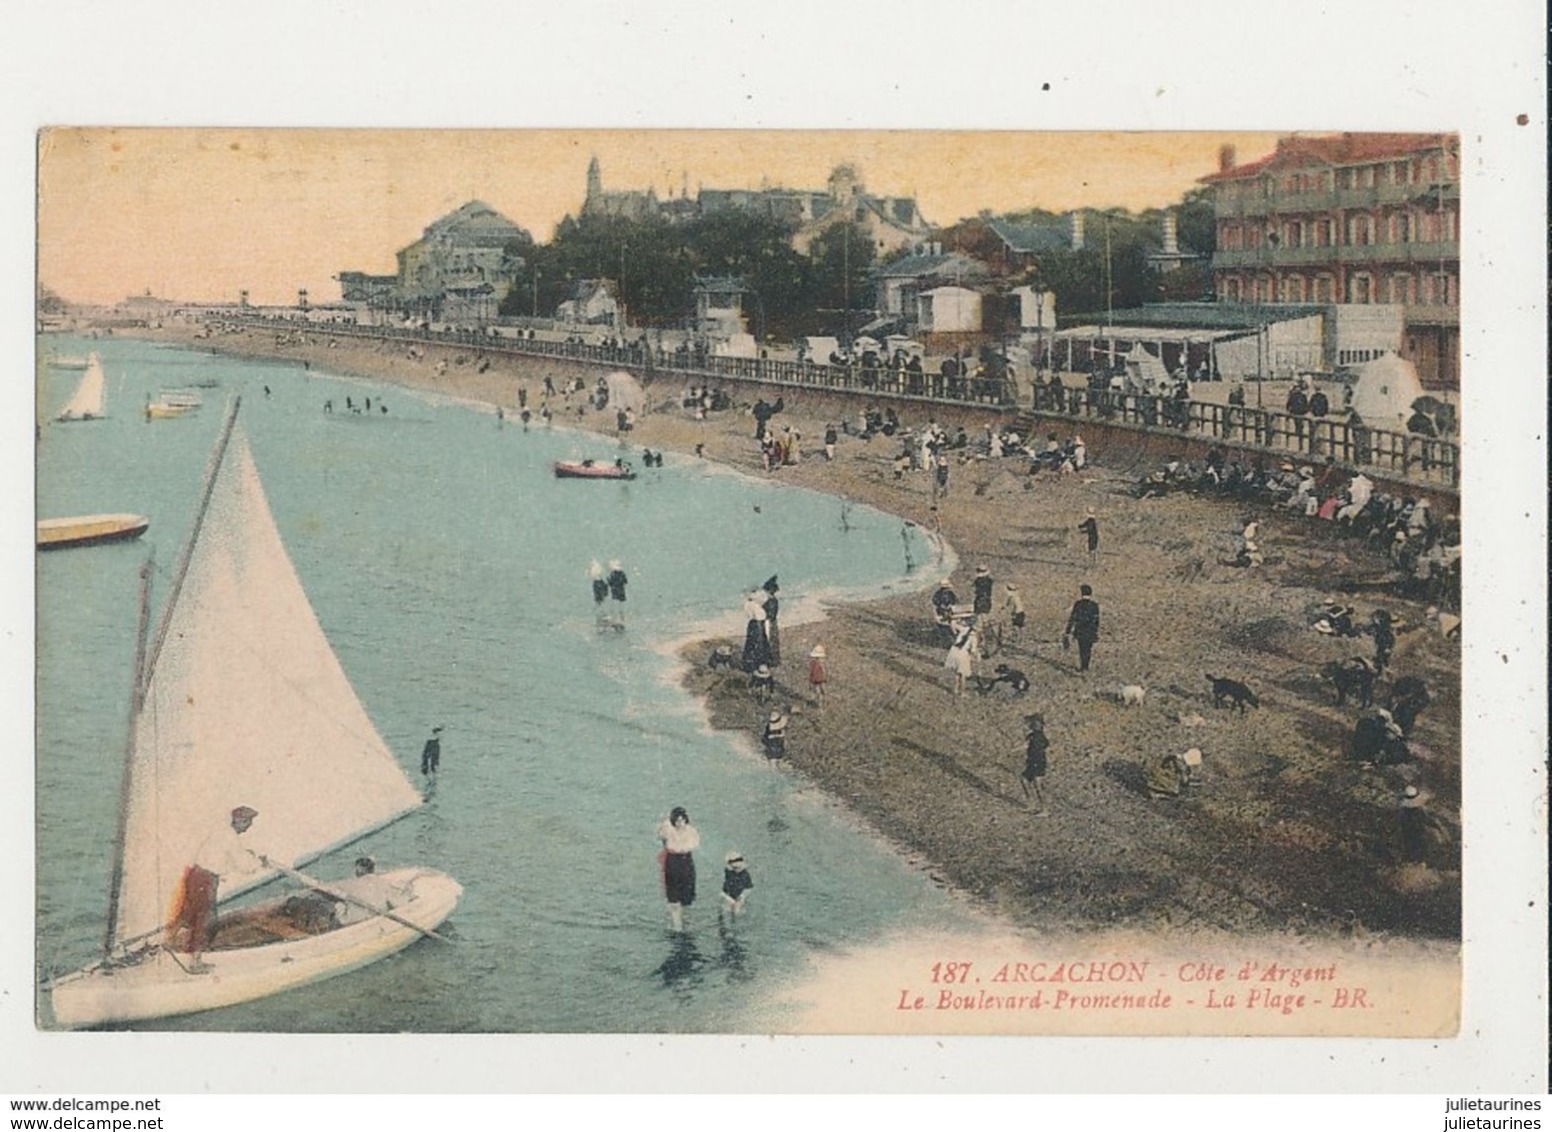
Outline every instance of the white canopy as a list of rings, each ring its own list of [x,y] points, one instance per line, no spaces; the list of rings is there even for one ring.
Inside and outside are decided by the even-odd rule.
[[[1355,383],[1350,387],[1347,406],[1356,411],[1365,424],[1371,427],[1404,431],[1414,402],[1425,394],[1413,365],[1395,354],[1387,353],[1357,368]]]

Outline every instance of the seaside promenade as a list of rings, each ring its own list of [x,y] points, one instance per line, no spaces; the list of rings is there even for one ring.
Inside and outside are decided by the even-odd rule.
[[[406,348],[472,350],[482,357],[530,358],[572,362],[587,368],[629,369],[659,381],[679,380],[696,387],[730,381],[770,387],[774,392],[805,390],[885,403],[1028,414],[1050,428],[1120,428],[1152,436],[1150,450],[1169,437],[1182,458],[1198,457],[1214,444],[1252,460],[1323,462],[1405,488],[1427,488],[1454,494],[1460,482],[1460,450],[1454,438],[1428,436],[1360,423],[1339,410],[1323,418],[1297,417],[1269,406],[1283,403],[1288,381],[1253,382],[1246,406],[1225,404],[1226,382],[1193,383],[1191,398],[1181,403],[1164,394],[1118,391],[1075,373],[1019,374],[994,379],[969,373],[949,377],[931,363],[918,372],[884,366],[835,365],[778,358],[723,357],[682,346],[670,350],[643,335],[630,342],[586,342],[578,334],[525,337],[496,331],[370,326],[257,316],[219,320],[216,332],[274,333],[281,352],[288,346],[345,339],[398,343]]]
[[[896,597],[825,609],[822,621],[784,626],[773,702],[790,711],[786,764],[836,798],[935,877],[1016,923],[1068,932],[1120,928],[1353,938],[1355,933],[1451,941],[1460,935],[1460,643],[1439,634],[1379,546],[1268,502],[1180,492],[1140,499],[1135,490],[1141,440],[1159,455],[1182,440],[1150,425],[1101,428],[1090,417],[1041,416],[1067,433],[1083,427],[1091,465],[1078,475],[1023,474],[1022,462],[969,458],[955,462],[945,494],[922,471],[896,475],[897,444],[842,435],[833,461],[819,453],[826,426],[867,400],[848,390],[787,386],[778,424],[804,437],[800,462],[765,472],[747,405],[762,388],[738,382],[733,410],[697,416],[679,407],[686,371],[640,370],[649,407],[626,435],[617,433],[614,413],[591,410],[584,393],[551,399],[556,418],[622,450],[662,449],[834,495],[842,516],[855,500],[939,535],[947,558],[917,566]],[[544,380],[629,367],[612,358],[477,349],[465,342],[306,332],[264,324],[202,339],[187,325],[148,331],[147,336],[428,390],[506,410],[507,431],[522,444],[513,411],[522,390],[536,409]],[[1417,720],[1408,764],[1367,768],[1349,754],[1357,706],[1336,704],[1321,668],[1373,648],[1312,629],[1333,596],[1354,604],[1360,621],[1384,607],[1400,629],[1380,700],[1402,675],[1425,680],[1433,701]],[[975,659],[977,678],[1006,663],[1031,679],[1027,694],[953,695],[927,593],[945,576],[965,595],[978,568],[1022,592],[1028,626],[996,655]],[[758,738],[769,710],[741,679],[708,670],[712,641],[687,649],[686,689],[706,700],[713,724]],[[1021,410],[1007,404],[936,403],[906,394],[897,402],[902,428],[1009,421]],[[1018,787],[1026,715],[1041,711],[1051,744],[1046,816],[1029,809]],[[1081,673],[1059,639],[1080,583],[1092,584],[1104,618],[1091,672]],[[1204,754],[1197,785],[1178,799],[1150,797],[1146,771],[1162,757],[1195,748]],[[1426,862],[1406,860],[1398,804],[1408,784],[1429,794],[1430,843]],[[1241,680],[1259,693],[1260,706],[1245,713],[1215,708],[1205,673]],[[1265,564],[1245,570],[1228,561],[1246,517],[1258,520]],[[822,707],[811,697],[798,661],[825,644],[830,677]],[[1092,507],[1103,533],[1097,560],[1090,562],[1078,526]],[[760,578],[727,578],[728,593],[748,592]],[[1142,703],[1125,703],[1123,686],[1145,689]],[[795,608],[805,595],[783,593],[783,609]]]

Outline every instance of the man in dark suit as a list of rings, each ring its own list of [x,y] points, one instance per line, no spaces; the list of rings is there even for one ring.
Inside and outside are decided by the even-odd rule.
[[[1076,640],[1079,648],[1079,671],[1088,671],[1090,663],[1092,648],[1099,636],[1100,616],[1099,606],[1092,596],[1092,587],[1084,583],[1080,588],[1080,597],[1072,607],[1063,636],[1064,648],[1070,640]]]

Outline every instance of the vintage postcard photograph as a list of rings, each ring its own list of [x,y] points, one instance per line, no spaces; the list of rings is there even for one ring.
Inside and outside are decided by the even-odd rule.
[[[460,130],[53,126],[37,135],[35,1026],[40,1030],[386,1033],[1453,1037],[1462,1013],[1462,527],[1463,138],[1455,131],[1351,131],[1338,122],[1295,132]]]

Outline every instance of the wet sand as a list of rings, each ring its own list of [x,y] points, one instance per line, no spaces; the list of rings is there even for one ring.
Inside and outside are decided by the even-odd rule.
[[[791,708],[785,772],[806,776],[925,863],[934,876],[1015,923],[1050,931],[1126,929],[1452,940],[1460,936],[1460,647],[1421,625],[1423,607],[1384,592],[1389,563],[1359,542],[1287,511],[1184,494],[1138,501],[1128,489],[1147,468],[1118,443],[1089,453],[1092,466],[1076,476],[1025,475],[1023,460],[954,462],[947,496],[935,510],[926,474],[893,475],[898,440],[842,437],[833,463],[822,457],[823,426],[861,403],[785,391],[786,409],[773,422],[801,433],[802,462],[770,473],[774,478],[869,504],[939,533],[960,557],[951,581],[966,602],[977,565],[1020,588],[1029,623],[995,655],[975,662],[978,676],[1002,662],[1028,674],[1030,692],[953,695],[928,597],[940,576],[923,564],[920,592],[829,609],[823,621],[783,627],[776,705]],[[1373,653],[1368,639],[1334,640],[1311,630],[1322,598],[1345,590],[1361,621],[1382,604],[1403,622],[1389,676],[1421,675],[1434,697],[1414,730],[1414,764],[1381,770],[1362,768],[1345,754],[1357,707],[1339,706],[1318,672],[1323,662]],[[560,362],[493,359],[484,373],[472,348],[433,349],[414,360],[397,344],[276,345],[273,334],[254,332],[206,340],[172,326],[152,335],[234,353],[308,360],[311,366],[505,406],[512,422],[521,384],[536,412],[543,378],[606,372]],[[736,408],[699,423],[677,405],[684,383],[676,378],[647,385],[649,408],[630,435],[632,446],[692,453],[764,476],[747,406],[754,392],[735,391]],[[711,672],[703,662],[726,640],[689,647],[685,687],[705,699],[714,725],[758,736],[769,707],[751,696],[743,675]],[[1103,614],[1090,672],[1059,641],[1080,582],[1091,583]],[[1024,717],[1041,711],[1051,745],[1043,814],[1022,792]],[[1398,799],[1408,782],[1429,796],[1430,834],[1427,865],[1402,862]],[[1177,799],[1148,796],[1146,766],[1194,746],[1204,754],[1198,781]],[[1266,564],[1248,571],[1224,564],[1245,514],[1261,519]],[[1244,712],[1214,706],[1206,673],[1246,682],[1261,701]],[[806,659],[814,643],[826,645],[830,680],[822,706],[809,692]],[[1092,506],[1102,533],[1098,562],[1090,566],[1078,525]],[[576,412],[573,397],[565,422],[613,435],[614,413]],[[949,408],[938,419],[976,436],[990,416]],[[925,424],[927,409],[903,406],[904,426]],[[1145,689],[1140,705],[1118,702],[1124,684]],[[782,592],[784,608],[805,595]]]

